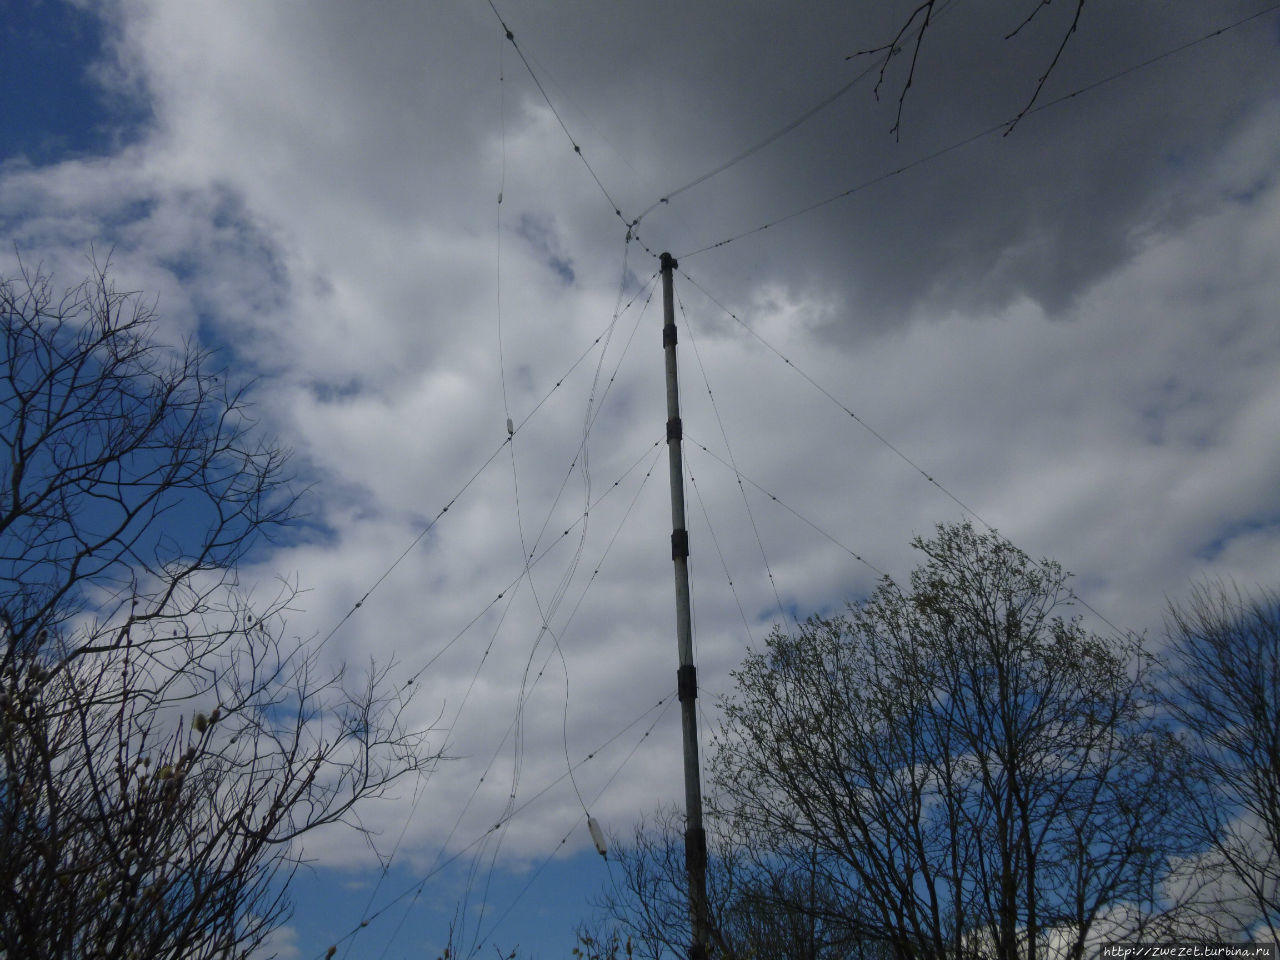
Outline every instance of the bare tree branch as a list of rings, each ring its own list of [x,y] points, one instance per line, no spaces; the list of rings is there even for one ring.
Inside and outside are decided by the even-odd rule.
[[[905,589],[887,580],[843,616],[811,619],[796,632],[774,631],[766,651],[750,655],[735,675],[736,691],[722,702],[725,723],[714,741],[709,809],[709,884],[715,957],[827,960],[1079,960],[1100,942],[1177,930],[1167,886],[1172,867],[1196,851],[1195,841],[1177,835],[1183,800],[1175,784],[1181,755],[1160,719],[1149,657],[1136,637],[1099,637],[1065,614],[1073,598],[1060,566],[1035,562],[1005,540],[960,523],[913,543],[925,558]],[[623,936],[643,958],[679,956],[688,938],[681,816],[667,810],[618,849],[614,878],[599,904],[611,929],[587,931],[592,942],[617,945]]]
[[[1070,39],[1077,31],[1086,0],[1077,0],[1071,24],[1064,33],[1046,70],[1041,74],[1032,95],[1017,115],[1010,121],[1003,135],[1007,137],[1032,108],[1037,101],[1049,77],[1057,66]],[[1013,38],[1025,28],[1043,9],[1051,4],[1054,0],[1040,0],[1023,22],[1006,36],[1006,40]]]
[[[341,823],[361,830],[354,812],[423,762],[426,738],[405,725],[405,702],[390,690],[386,669],[373,668],[353,686],[342,669],[323,666],[316,648],[282,640],[296,588],[283,582],[277,595],[263,600],[241,590],[236,568],[289,522],[295,505],[283,449],[257,439],[247,398],[194,346],[169,351],[154,340],[155,314],[137,295],[116,291],[103,268],[59,299],[39,271],[0,282],[4,348],[0,363],[0,627],[0,956],[55,958],[244,958],[290,915],[286,888],[301,858],[300,838],[321,827]]]
[[[878,58],[879,66],[877,80],[872,92],[878,101],[889,69],[895,59],[903,55],[907,40],[912,42],[906,78],[898,93],[896,116],[890,131],[896,139],[900,139],[905,102],[915,78],[925,34],[937,17],[949,4],[945,2],[939,6],[937,0],[922,0],[902,22],[892,39],[876,46],[859,50],[847,56],[846,60],[866,56]],[[1078,30],[1086,0],[1075,0],[1075,7],[1071,23],[1064,32],[1047,67],[1039,77],[1032,95],[1019,112],[1007,125],[1004,135],[1008,135],[1031,110],[1039,98],[1049,77],[1057,67],[1071,38]],[[1043,10],[1052,4],[1054,0],[1035,0],[1028,14],[1004,39],[1012,40],[1032,23]]]
[[[1261,930],[1271,939],[1280,938],[1280,595],[1271,590],[1248,594],[1229,583],[1198,586],[1184,603],[1170,607],[1167,628],[1173,642],[1173,673],[1168,706],[1185,729],[1186,765],[1180,785],[1188,800],[1183,828],[1202,848],[1170,881],[1170,896],[1179,896],[1199,927],[1227,940]]]

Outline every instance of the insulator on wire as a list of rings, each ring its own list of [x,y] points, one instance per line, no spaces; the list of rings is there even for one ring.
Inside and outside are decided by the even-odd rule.
[[[593,842],[601,857],[607,859],[607,848],[605,838],[602,830],[599,824],[594,817],[588,816],[588,828]]]
[[[514,432],[514,426],[512,418],[508,417],[506,420],[506,425],[507,431],[509,436],[512,436]]]

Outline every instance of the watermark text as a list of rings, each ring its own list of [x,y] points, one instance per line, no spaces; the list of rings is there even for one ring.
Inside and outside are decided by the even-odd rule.
[[[1159,943],[1155,944],[1113,943],[1103,946],[1099,953],[1099,960],[1205,960],[1210,957],[1219,960],[1280,960],[1275,942],[1219,942],[1215,943]]]

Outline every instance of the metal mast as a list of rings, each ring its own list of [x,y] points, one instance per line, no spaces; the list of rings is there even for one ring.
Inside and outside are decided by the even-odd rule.
[[[697,685],[692,645],[688,564],[689,549],[685,515],[682,457],[682,427],[679,408],[672,274],[678,263],[665,251],[660,258],[663,289],[663,341],[665,357],[667,401],[667,433],[673,530],[671,537],[675,584],[677,637],[679,657],[678,692],[681,708],[684,751],[684,777],[686,818],[685,847],[692,939],[689,954],[691,960],[701,960],[707,956],[709,926],[706,889],[707,848],[702,816],[699,751],[696,709]]]

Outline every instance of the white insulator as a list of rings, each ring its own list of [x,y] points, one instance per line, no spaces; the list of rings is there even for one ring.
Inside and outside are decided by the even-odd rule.
[[[593,842],[597,850],[601,856],[607,859],[607,850],[605,838],[602,830],[599,824],[594,817],[588,816],[588,828]]]
[[[509,436],[513,435],[514,431],[514,426],[512,418],[508,417],[506,420],[506,425]]]

